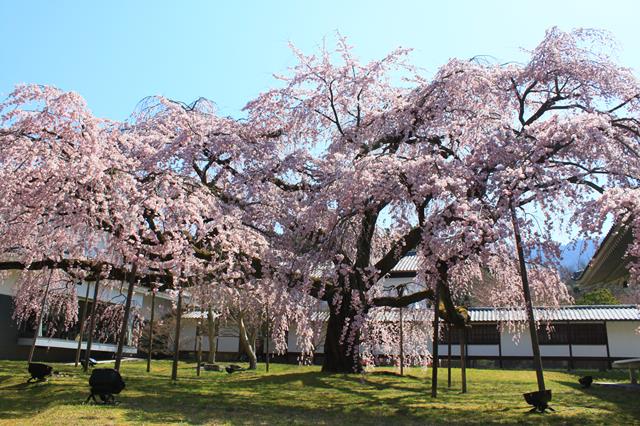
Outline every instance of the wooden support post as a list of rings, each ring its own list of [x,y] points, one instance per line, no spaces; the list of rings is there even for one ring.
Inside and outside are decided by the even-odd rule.
[[[85,358],[83,364],[83,371],[86,372],[88,371],[89,359],[91,355],[91,351],[95,326],[97,312],[98,296],[99,287],[100,281],[100,277],[98,277],[95,283],[94,289],[92,310],[91,311],[91,320],[89,326],[87,344],[85,352]]]
[[[207,318],[208,326],[208,340],[209,344],[208,363],[215,363],[215,358],[217,347],[217,336],[216,327],[217,321],[213,317],[213,312],[211,307],[209,305]]]
[[[40,307],[40,311],[37,316],[36,326],[28,358],[29,365],[32,362],[37,340],[41,329],[48,295],[51,281],[54,270],[51,269],[48,280],[46,285],[45,290],[41,303]]]
[[[200,324],[200,320],[199,318],[196,324],[194,343],[194,357],[196,361],[197,365],[196,368],[197,376],[201,375],[200,374],[200,359],[199,344]]]
[[[498,336],[498,340],[499,360],[499,368],[502,369],[503,367],[502,347],[501,341],[502,333],[502,328],[501,325],[498,329],[499,333]]]
[[[607,369],[611,369],[612,367],[612,363],[610,353],[610,349],[608,337],[607,322],[608,321],[604,321],[605,338],[607,355]]]
[[[466,330],[463,326],[460,330],[460,352],[461,374],[462,386],[461,393],[467,393],[466,367]]]
[[[151,362],[152,358],[153,344],[154,321],[155,307],[155,301],[156,293],[152,288],[151,308],[149,326],[149,338],[148,347],[147,366],[146,371],[150,373]]]
[[[137,264],[134,262],[128,281],[128,288],[124,311],[123,319],[119,336],[115,364],[114,369],[119,371],[121,364],[124,346],[129,324],[128,324],[136,279],[137,268]]]
[[[171,380],[175,381],[177,379],[179,356],[180,330],[181,326],[182,305],[182,301],[183,293],[181,288],[178,293],[177,313],[176,318],[176,325],[175,334],[174,349]]]
[[[544,377],[538,338],[535,322],[533,306],[530,291],[524,253],[519,225],[517,219],[515,208],[511,205],[512,222],[513,226],[519,264],[527,315],[532,346],[534,367],[535,366],[538,389],[541,392],[545,391]]]
[[[403,309],[401,306],[399,309],[399,347],[400,369],[400,375],[403,376],[404,374],[404,330],[403,313]]]
[[[81,347],[84,334],[85,324],[88,309],[90,285],[89,282],[86,282],[87,287],[85,295],[85,302],[82,310],[80,323],[79,338],[76,352],[75,363],[75,367],[79,367],[78,366],[80,359],[81,351]]]
[[[265,360],[266,372],[269,372],[270,364],[269,356],[270,356],[269,352],[270,350],[269,346],[270,332],[269,310],[269,308],[268,303],[266,306],[266,326],[265,347]]]
[[[447,367],[448,377],[447,384],[448,388],[451,388],[452,383],[451,368],[452,357],[451,353],[452,349],[451,332],[451,325],[449,322],[447,325],[448,353],[447,358],[448,369]]]
[[[567,335],[569,350],[569,355],[568,370],[571,371],[574,369],[573,351],[572,344],[572,333],[573,333],[570,321],[567,321]]]
[[[199,324],[200,323],[196,322],[195,334],[194,339],[194,359],[196,358],[197,354],[197,339],[199,331]]]
[[[201,369],[202,341],[202,337],[198,334],[197,341],[198,346],[197,353],[197,365],[196,369],[198,378],[200,375]]]
[[[435,283],[434,303],[433,312],[434,310],[433,330],[432,365],[432,374],[431,395],[432,399],[437,397],[438,366],[439,359],[439,308],[440,282]]]

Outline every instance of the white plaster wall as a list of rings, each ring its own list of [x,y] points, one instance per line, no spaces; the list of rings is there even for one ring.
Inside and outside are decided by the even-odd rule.
[[[118,282],[103,282],[99,291],[99,300],[115,303],[125,303],[127,287],[122,285]],[[142,309],[142,313],[145,319],[149,319],[151,299],[151,295],[145,290],[141,289],[134,292],[132,304]],[[2,279],[0,279],[0,294],[13,296],[15,294],[19,272],[10,272]],[[156,297],[156,318],[161,318],[157,315],[163,316],[171,310],[171,302],[164,296]],[[87,285],[89,288],[89,300],[93,300],[93,295],[95,283],[91,282],[84,282],[76,286],[76,291],[79,298],[84,299],[87,293]]]
[[[520,336],[520,340],[516,342],[512,340],[513,335],[508,332],[501,333],[502,353],[503,357],[514,356],[532,356],[532,349],[530,336],[527,332],[523,332]],[[606,345],[572,345],[573,357],[606,357]],[[568,345],[541,345],[540,348],[542,357],[563,356],[569,356],[569,349]]]
[[[239,349],[239,336],[237,328],[235,325],[229,324],[223,325],[221,324],[219,329],[218,346],[218,352],[230,352],[237,353]]]
[[[107,283],[101,283],[99,290],[99,300],[120,304],[125,304],[127,292],[127,287],[121,287],[119,283],[115,283],[111,282],[109,286]],[[76,290],[78,297],[84,299],[87,289],[87,285],[89,288],[89,300],[93,300],[93,292],[96,284],[92,282],[88,283],[84,282],[76,286]],[[143,295],[139,292],[135,291],[132,300],[132,305],[142,309],[143,303]]]
[[[180,338],[180,351],[192,351],[194,350],[196,323],[194,320],[190,320],[182,319],[181,323]],[[174,341],[174,339],[170,339]]]
[[[230,352],[237,353],[239,348],[239,338],[237,337],[220,336],[218,339],[218,352]]]
[[[419,285],[415,283],[415,278],[409,277],[389,277],[378,280],[377,285],[384,287],[393,287],[405,284],[408,284],[405,290],[405,294],[410,294],[423,289]],[[396,290],[391,290],[388,295],[396,296],[397,294]]]
[[[384,278],[378,281],[378,285],[379,284],[383,286],[397,286],[403,284],[414,283],[414,278],[410,277],[390,277],[388,278]],[[411,291],[412,289],[410,288],[407,290]]]
[[[99,300],[105,301],[109,301],[113,303],[125,303],[127,287],[121,287],[119,283],[109,283],[113,285],[108,285],[106,282],[101,285],[99,292]],[[9,273],[5,278],[0,280],[0,294],[13,296],[15,293],[19,274],[17,273]],[[85,299],[87,290],[87,286],[89,286],[89,300],[93,300],[94,283],[84,283],[84,282],[76,286],[76,292],[79,298]],[[143,303],[143,295],[139,292],[135,291],[132,302],[135,306],[142,307]]]
[[[300,352],[300,349],[298,348],[297,341],[296,329],[295,325],[294,325],[289,328],[287,343],[289,352]]]
[[[621,321],[619,322],[611,321],[606,323],[609,345],[611,357],[617,357],[640,358],[640,335],[636,331],[640,326],[640,321]]]
[[[239,339],[237,329],[233,326],[221,326],[219,331],[217,352],[230,352],[237,353],[239,346]],[[197,320],[193,319],[184,319],[183,317],[181,325],[180,350],[183,351],[193,351],[195,347],[195,338],[196,324]],[[202,351],[205,352],[209,350],[209,341],[208,336],[202,336]],[[273,351],[273,345],[269,348]]]
[[[439,351],[439,355],[442,356],[447,356],[448,354],[448,345],[446,344],[440,344],[438,345]],[[452,344],[451,351],[452,356],[459,356],[460,352],[459,348],[459,344]]]
[[[0,294],[12,296],[15,294],[15,290],[16,282],[19,276],[18,272],[6,272],[4,278],[0,279]]]
[[[607,329],[612,357],[640,357],[640,336],[634,331],[640,326],[640,322],[607,322]],[[505,331],[500,335],[502,346],[502,357],[517,356],[532,356],[532,352],[529,334],[524,331],[520,336],[519,341],[514,341],[511,334]],[[238,342],[237,331],[233,325],[221,327],[218,343],[218,350],[222,352],[238,352]],[[606,345],[572,345],[573,357],[606,357]],[[468,356],[499,356],[499,350],[498,345],[468,345]],[[546,357],[569,357],[569,345],[541,345],[541,356]],[[187,325],[185,320],[181,342],[181,350],[193,350],[193,337],[196,333],[194,324]],[[299,348],[296,343],[295,325],[289,330],[288,341],[288,351],[293,352],[299,352]],[[446,344],[439,344],[439,356],[446,356],[448,347]],[[459,356],[459,344],[452,344],[452,356]],[[203,351],[208,350],[208,339],[203,336]],[[321,345],[316,353],[323,353]],[[273,350],[273,342],[269,346]]]
[[[513,334],[505,330],[500,335],[500,339],[502,347],[502,354],[504,357],[513,356],[532,356],[532,349],[531,340],[529,334],[526,332],[521,333],[518,341],[513,339]]]
[[[467,351],[469,356],[499,356],[499,345],[483,345],[475,344],[473,345],[469,345]],[[453,354],[453,347],[452,352]]]
[[[572,345],[573,357],[607,357],[606,345]]]
[[[569,345],[540,345],[540,351],[542,357],[551,357],[570,356]]]
[[[160,320],[167,315],[171,313],[173,308],[171,299],[165,296],[157,295],[155,299],[154,316],[154,321]],[[151,292],[141,292],[143,300],[142,305],[141,313],[146,320],[150,319],[151,309],[151,305],[152,297]]]

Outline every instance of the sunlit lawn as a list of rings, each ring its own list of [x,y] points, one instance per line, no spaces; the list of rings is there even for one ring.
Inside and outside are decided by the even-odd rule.
[[[548,414],[526,414],[527,408],[521,396],[523,392],[535,390],[535,375],[529,371],[468,369],[469,393],[460,394],[459,370],[453,370],[454,381],[451,389],[446,388],[446,370],[442,370],[439,398],[430,398],[429,372],[411,368],[405,377],[378,370],[365,376],[327,375],[320,373],[318,367],[303,367],[291,365],[272,365],[271,372],[266,373],[262,364],[257,372],[241,372],[232,374],[203,371],[201,377],[196,377],[194,363],[181,363],[178,383],[172,384],[169,379],[171,363],[167,361],[156,361],[151,374],[146,373],[144,362],[124,362],[121,371],[128,387],[118,397],[120,404],[116,406],[83,405],[88,392],[88,376],[71,366],[54,365],[61,374],[41,383],[27,385],[25,363],[2,361],[0,365],[0,424],[164,424],[168,423],[207,424],[379,424],[487,423],[614,424],[640,424],[640,392],[598,387],[582,390],[576,379],[585,372],[568,373],[550,370],[546,374],[548,385],[554,392],[552,405],[557,412]],[[597,378],[624,382],[628,380],[624,373],[604,373],[589,371]]]

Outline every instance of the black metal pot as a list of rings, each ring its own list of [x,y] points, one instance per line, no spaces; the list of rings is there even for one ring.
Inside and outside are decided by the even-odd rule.
[[[543,413],[547,410],[554,411],[548,404],[552,398],[552,390],[545,390],[543,391],[539,391],[524,393],[523,396],[526,402],[533,407],[530,412],[534,412],[538,411]]]

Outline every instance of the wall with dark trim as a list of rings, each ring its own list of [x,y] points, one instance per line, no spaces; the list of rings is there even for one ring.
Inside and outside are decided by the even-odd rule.
[[[8,359],[12,360],[19,359],[25,359],[28,354],[28,351],[18,347],[17,344],[19,329],[12,317],[13,307],[13,301],[11,296],[0,294],[0,359]]]

